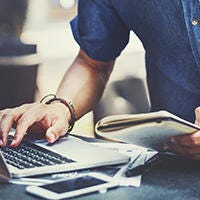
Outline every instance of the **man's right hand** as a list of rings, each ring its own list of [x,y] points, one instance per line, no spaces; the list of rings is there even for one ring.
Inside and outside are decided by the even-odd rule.
[[[69,109],[63,103],[59,102],[52,102],[52,104],[35,103],[31,104],[25,104],[19,107],[14,108],[10,109],[0,110],[0,146],[6,146],[8,134],[13,125],[16,129],[13,140],[10,146],[14,147],[18,146],[24,136],[27,132],[36,133],[45,133],[47,141],[51,143],[55,142],[58,138],[66,133],[68,129],[69,122],[71,119],[71,115]],[[115,60],[111,61],[104,62],[95,60],[89,57],[84,51],[80,49],[79,53],[72,64],[68,69],[65,74],[56,94],[60,97],[66,97],[72,100],[75,106],[76,110],[76,115],[77,119],[93,109],[101,97],[106,84],[109,78],[113,68]]]
[[[67,107],[61,103],[58,102],[48,105],[40,103],[26,104],[19,107],[14,108],[10,109],[0,110],[0,146],[5,146],[7,143],[8,133],[14,125],[16,129],[14,136],[11,146],[14,147],[18,146],[23,138],[28,132],[41,133],[46,133],[46,138],[48,142],[52,143],[56,141],[59,137],[65,135],[68,129],[68,123],[70,119],[70,113]]]

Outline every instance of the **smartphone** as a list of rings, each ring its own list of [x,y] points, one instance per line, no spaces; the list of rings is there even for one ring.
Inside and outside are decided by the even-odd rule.
[[[38,186],[27,186],[26,189],[27,192],[41,197],[47,199],[55,200],[60,199],[78,196],[80,195],[89,193],[97,191],[103,191],[106,189],[119,186],[119,182],[113,181],[110,177],[102,175],[103,174],[93,173],[86,173],[88,174],[84,174],[76,176],[76,177],[59,180],[49,184],[46,184]]]

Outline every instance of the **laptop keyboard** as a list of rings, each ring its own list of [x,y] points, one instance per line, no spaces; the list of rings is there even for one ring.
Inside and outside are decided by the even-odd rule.
[[[27,141],[23,140],[18,147],[14,148],[10,147],[10,146],[13,136],[9,136],[8,140],[8,144],[4,147],[0,147],[1,153],[2,151],[3,156],[7,163],[19,169],[23,169],[30,168],[46,166],[53,165],[63,164],[75,162],[75,161],[70,159],[66,157],[46,149]]]

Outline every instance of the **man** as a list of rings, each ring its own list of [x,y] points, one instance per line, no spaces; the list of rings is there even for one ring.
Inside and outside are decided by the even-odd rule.
[[[162,109],[167,110],[185,119],[192,121],[200,122],[200,110],[198,107],[200,103],[200,81],[199,77],[200,73],[200,27],[198,21],[200,14],[200,2],[197,0],[160,0],[153,0],[149,1],[143,0],[79,0],[78,16],[72,23],[72,29],[76,40],[80,46],[80,52],[69,69],[66,73],[61,83],[56,96],[63,99],[53,100],[49,104],[37,103],[24,105],[13,109],[8,109],[1,111],[1,119],[0,123],[1,137],[0,143],[3,147],[7,141],[7,134],[14,123],[17,123],[16,132],[13,140],[11,146],[15,147],[20,143],[27,130],[46,131],[46,137],[49,142],[54,142],[67,131],[69,123],[73,123],[75,117],[74,108],[76,113],[76,118],[79,118],[89,111],[92,110],[100,98],[110,75],[116,58],[125,47],[129,39],[129,32],[132,30],[136,33],[143,43],[146,53],[146,58],[147,78],[150,94],[152,109],[154,111]],[[181,136],[173,138],[164,148],[177,152],[193,159],[200,159],[200,140],[199,133],[195,133],[189,136]],[[66,101],[71,99],[73,106]],[[196,108],[196,119],[194,114]]]

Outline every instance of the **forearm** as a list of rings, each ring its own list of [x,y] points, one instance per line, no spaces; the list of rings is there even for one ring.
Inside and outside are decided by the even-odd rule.
[[[12,147],[16,147],[20,143],[24,136],[27,132],[32,133],[45,133],[47,141],[51,143],[55,142],[59,137],[65,135],[69,128],[69,123],[66,119],[70,121],[70,117],[73,118],[70,112],[63,103],[56,103],[59,101],[56,101],[50,104],[41,103],[37,102],[32,104],[26,104],[16,108],[10,109],[1,110],[0,117],[0,146],[5,146],[7,143],[8,134],[12,127],[15,122],[16,128],[13,140],[11,144]],[[96,104],[100,98],[113,67],[114,61],[108,62],[100,62],[90,59],[84,52],[80,51],[74,62],[66,73],[61,83],[57,93],[57,97],[72,101],[74,105],[76,112],[76,117],[79,118],[86,113],[92,109]]]
[[[108,62],[101,62],[95,61],[89,58],[84,52],[80,51],[79,55],[77,57],[69,69],[65,74],[57,92],[57,96],[64,98],[73,102],[76,112],[76,117],[79,118],[91,110],[92,110],[99,100],[102,94],[106,84],[108,80],[114,64],[114,61]]]

